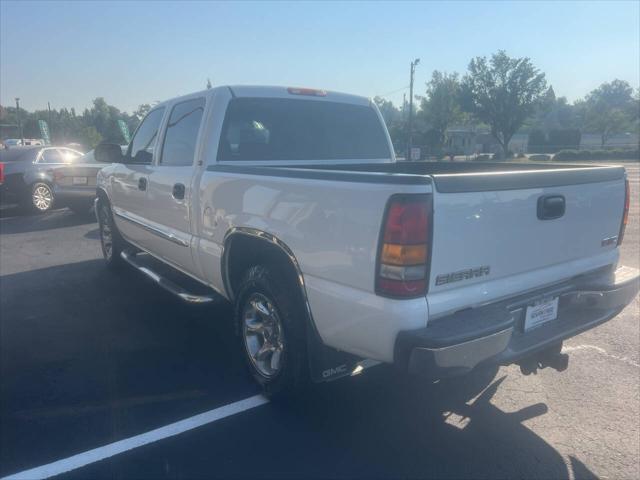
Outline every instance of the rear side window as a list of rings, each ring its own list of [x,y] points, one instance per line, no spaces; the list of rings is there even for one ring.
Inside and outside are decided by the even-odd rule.
[[[81,158],[82,154],[73,150],[67,149],[61,149],[60,152],[62,156],[64,163],[77,163],[79,158]]]
[[[162,157],[160,163],[167,166],[191,166],[193,163],[196,144],[198,134],[204,110],[205,102],[204,98],[198,98],[180,103],[174,106],[171,113],[167,127],[162,152]]]
[[[138,128],[132,140],[130,148],[130,155],[136,163],[151,163],[153,158],[154,148],[157,140],[158,132],[164,111],[164,106],[148,113]]]
[[[389,159],[390,153],[384,129],[374,109],[368,106],[322,101],[274,98],[237,98],[231,100],[226,112],[218,154],[218,161],[241,160],[331,160],[362,159]]]
[[[42,153],[41,160],[40,158],[39,163],[52,164],[64,163],[64,159],[60,153],[57,149],[45,149]]]

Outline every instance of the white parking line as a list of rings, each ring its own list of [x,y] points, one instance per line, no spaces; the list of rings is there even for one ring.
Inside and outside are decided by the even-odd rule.
[[[20,472],[4,477],[0,480],[30,480],[43,479],[62,474],[125,452],[199,427],[257,407],[267,403],[268,399],[261,395],[256,395],[251,397],[226,405],[133,437],[128,438],[41,466]]]
[[[585,350],[589,350],[594,351],[605,356],[622,362],[635,367],[640,368],[640,364],[637,363],[630,359],[626,357],[622,357],[608,353],[605,349],[594,345],[582,344],[584,345],[570,346],[565,346],[562,348],[562,352],[567,353],[575,351]]]

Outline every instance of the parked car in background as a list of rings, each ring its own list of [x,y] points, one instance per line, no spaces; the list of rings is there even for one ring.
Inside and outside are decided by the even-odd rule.
[[[45,144],[44,140],[40,139],[7,139],[2,142],[2,144],[5,149],[18,147],[21,146],[44,146]]]
[[[2,141],[2,144],[3,148],[8,149],[13,147],[22,146],[22,140],[20,139],[10,138]]]
[[[106,165],[97,161],[94,154],[94,149],[77,158],[69,163],[53,167],[53,189],[54,197],[62,202],[76,213],[85,213],[91,210],[96,194],[96,177],[99,170]],[[121,146],[123,154],[126,152],[127,146]]]
[[[81,152],[64,147],[22,146],[0,151],[0,205],[17,204],[27,209],[38,212],[45,212],[51,210],[54,205],[67,205],[76,211],[78,204],[73,196],[68,196],[62,191],[56,194],[54,186],[54,170],[61,167],[68,167],[83,156]],[[95,184],[95,172],[93,183]]]

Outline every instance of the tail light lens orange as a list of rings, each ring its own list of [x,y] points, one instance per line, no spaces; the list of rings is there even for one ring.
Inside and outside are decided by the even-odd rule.
[[[630,205],[630,187],[628,179],[625,179],[625,197],[623,213],[617,244],[618,246],[622,244],[628,220]]]
[[[376,292],[381,295],[397,298],[408,298],[417,297],[425,294],[427,289],[430,251],[430,245],[432,222],[432,195],[417,194],[419,195],[397,195],[392,197],[388,204],[383,224],[377,264]]]

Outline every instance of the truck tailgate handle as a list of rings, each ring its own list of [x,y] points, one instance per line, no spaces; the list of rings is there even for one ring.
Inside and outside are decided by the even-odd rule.
[[[565,197],[562,195],[545,195],[538,198],[537,207],[537,217],[541,220],[550,220],[559,218],[564,215],[566,206]]]
[[[172,194],[175,199],[180,200],[184,199],[185,195],[185,185],[181,183],[175,183],[173,187]]]

